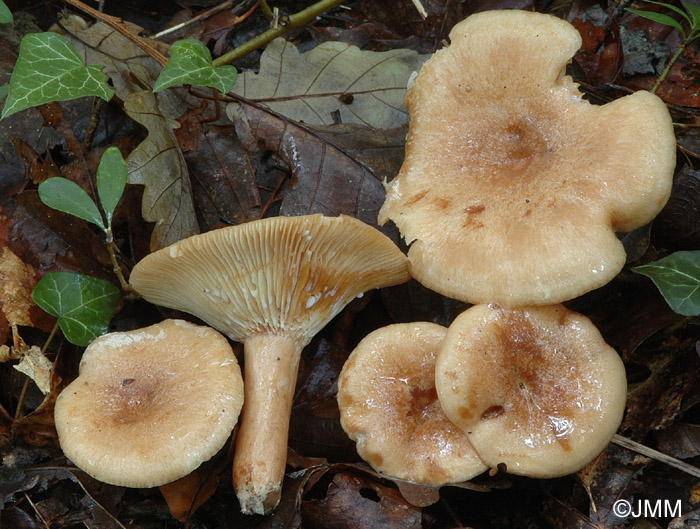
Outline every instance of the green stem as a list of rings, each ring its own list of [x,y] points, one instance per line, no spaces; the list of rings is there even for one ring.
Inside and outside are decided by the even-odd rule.
[[[283,19],[279,27],[268,30],[231,51],[219,57],[213,61],[213,66],[216,67],[230,63],[263,46],[278,37],[283,35],[290,30],[301,27],[326,11],[331,9],[341,4],[344,0],[321,0],[303,10],[288,17]]]
[[[267,0],[259,0],[259,4],[264,15],[271,21],[274,17],[273,12],[268,3]]]
[[[124,277],[120,266],[116,257],[116,246],[113,240],[113,236],[110,228],[105,229],[106,241],[106,245],[114,271],[120,283],[122,290],[129,293],[133,290]]]
[[[690,41],[688,37],[678,49],[677,51],[667,64],[663,72],[654,85],[651,91],[651,93],[657,94],[656,93],[661,85],[667,77],[671,69],[683,53]]]

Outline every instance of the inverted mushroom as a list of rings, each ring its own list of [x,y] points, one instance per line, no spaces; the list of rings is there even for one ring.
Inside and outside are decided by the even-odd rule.
[[[214,455],[225,443],[237,421],[243,400],[243,383],[239,367],[228,341],[214,329],[195,325],[179,320],[167,320],[147,328],[103,335],[89,345],[82,357],[79,376],[60,393],[55,404],[55,423],[62,450],[77,466],[98,480],[116,485],[141,488],[157,486],[174,481],[188,474]]]
[[[244,342],[245,403],[234,459],[233,482],[243,513],[265,513],[274,508],[279,500],[286,459],[289,419],[301,351],[314,335],[350,301],[367,290],[401,283],[408,279],[406,258],[391,240],[372,227],[354,218],[310,215],[298,217],[276,217],[213,231],[186,239],[150,255],[137,264],[131,275],[131,285],[148,301],[194,314],[233,339]]]
[[[582,44],[576,28],[553,16],[516,10],[483,12],[471,16],[451,29],[451,46],[436,53],[421,69],[405,99],[411,118],[404,163],[398,175],[387,188],[387,197],[379,215],[380,224],[392,219],[409,244],[410,273],[423,284],[445,295],[473,303],[497,302],[509,306],[553,304],[572,298],[609,282],[624,266],[625,252],[614,231],[629,231],[648,223],[661,209],[670,195],[675,158],[675,139],[670,115],[662,100],[643,90],[599,107],[584,101],[576,84],[564,72],[567,63]]]
[[[436,486],[469,480],[487,469],[472,447],[466,435],[447,418],[440,406],[435,388],[435,359],[447,329],[439,325],[425,322],[392,325],[378,329],[364,338],[353,351],[344,366],[339,379],[338,400],[342,428],[357,444],[358,454],[376,470],[390,476],[421,484]]]
[[[436,365],[436,388],[444,413],[466,433],[479,456],[492,469],[504,462],[509,473],[545,478],[564,475],[577,471],[597,456],[613,437],[622,419],[626,397],[626,379],[624,365],[615,350],[606,343],[590,320],[561,306],[533,307],[515,310],[492,305],[477,305],[462,313],[449,328],[440,348]]]

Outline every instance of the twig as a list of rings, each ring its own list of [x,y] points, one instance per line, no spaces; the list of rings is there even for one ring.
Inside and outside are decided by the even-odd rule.
[[[675,468],[695,477],[700,478],[700,468],[691,465],[673,457],[636,442],[632,440],[616,434],[611,441],[618,445]]]
[[[307,8],[286,18],[283,18],[279,27],[268,30],[231,51],[219,57],[213,61],[213,66],[217,67],[222,65],[229,64],[236,60],[261,47],[278,37],[283,35],[292,29],[298,28],[303,26],[321,14],[341,4],[343,0],[320,0]]]
[[[178,24],[162,31],[156,34],[151,37],[156,39],[176,31],[201,20],[208,18],[221,11],[231,8],[234,4],[234,0],[228,0],[220,4],[202,12],[184,22]],[[250,9],[255,9],[255,5]]]
[[[103,22],[109,26],[142,49],[146,53],[157,61],[161,66],[165,66],[167,59],[163,54],[138,36],[129,31],[125,26],[121,18],[108,15],[101,12],[77,0],[64,0],[64,2]]]
[[[422,0],[412,0],[412,2],[416,8],[420,15],[424,21],[428,16],[428,14],[426,10],[421,1]]]

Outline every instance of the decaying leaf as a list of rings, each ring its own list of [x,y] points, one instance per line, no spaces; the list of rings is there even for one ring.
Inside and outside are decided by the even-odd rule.
[[[124,109],[130,117],[148,129],[148,137],[132,151],[127,160],[129,171],[129,183],[145,185],[142,206],[142,215],[145,220],[156,223],[152,234],[150,246],[152,251],[162,248],[179,240],[198,233],[190,182],[186,164],[170,125],[166,119],[160,112],[155,96],[149,91],[141,91],[129,95],[124,102]]]
[[[53,363],[43,354],[38,346],[35,345],[28,348],[22,355],[19,364],[13,366],[16,370],[26,375],[33,380],[41,392],[45,395],[49,393],[51,389],[51,382],[53,371]]]
[[[0,247],[0,308],[4,314],[9,325],[34,326],[30,313],[31,309],[35,306],[31,298],[31,292],[37,281],[36,274],[33,268],[25,263],[7,247]]]
[[[372,136],[366,128],[354,125],[324,128],[309,128],[281,119],[261,109],[249,105],[229,109],[230,115],[235,124],[237,132],[246,149],[257,150],[260,142],[266,148],[273,151],[289,169],[295,178],[293,186],[285,192],[280,214],[289,216],[316,213],[331,215],[345,214],[354,216],[365,222],[376,225],[378,212],[384,200],[385,194],[381,181],[395,166],[396,161],[386,165],[388,159],[400,161],[404,135],[403,129],[394,129],[387,131],[378,131]],[[341,141],[353,129],[355,147]],[[381,159],[381,169],[373,169],[368,155],[376,156],[375,161]],[[386,157],[377,156],[382,151]]]
[[[354,474],[337,473],[330,484],[323,499],[306,501],[302,505],[303,527],[333,529],[365,527],[408,528],[420,529],[421,525],[421,510],[408,504],[397,490]]]
[[[232,127],[228,127],[210,127],[200,134],[196,149],[185,153],[192,180],[196,205],[200,214],[209,229],[217,228],[229,224],[245,222],[258,217],[260,212],[260,198],[254,175],[244,150]]]
[[[429,55],[421,55],[412,50],[402,49],[384,52],[362,51],[358,48],[341,42],[326,42],[303,54],[292,44],[280,38],[270,43],[261,56],[260,73],[245,72],[240,77],[232,92],[252,100],[265,103],[273,110],[291,119],[313,125],[328,125],[336,123],[359,123],[370,127],[387,129],[404,125],[408,120],[408,114],[402,102],[411,73],[418,70]]]

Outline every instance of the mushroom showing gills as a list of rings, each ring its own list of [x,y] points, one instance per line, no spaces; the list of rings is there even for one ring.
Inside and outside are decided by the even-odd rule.
[[[576,28],[554,16],[514,10],[477,13],[456,25],[450,33],[451,45],[426,61],[404,100],[411,114],[405,161],[398,175],[387,188],[387,197],[379,216],[380,224],[392,219],[410,245],[409,256],[411,274],[424,285],[447,296],[474,303],[496,302],[508,306],[546,305],[568,300],[607,283],[622,269],[626,254],[614,231],[630,231],[651,221],[669,198],[675,161],[675,141],[671,118],[662,100],[644,90],[601,106],[588,104],[570,77],[564,75],[565,66],[582,43]]]
[[[195,325],[179,320],[167,320],[158,324],[134,331],[111,333],[98,338],[89,345],[82,357],[79,376],[58,395],[55,407],[55,423],[62,450],[77,466],[98,480],[120,486],[143,488],[157,486],[174,481],[188,474],[214,455],[224,445],[237,421],[243,401],[243,382],[238,364],[227,339],[214,329]]]
[[[616,351],[605,343],[597,329],[587,318],[560,305],[513,310],[491,305],[477,305],[464,312],[451,325],[441,346],[436,365],[436,387],[441,404],[447,416],[466,432],[480,458],[493,469],[503,462],[510,473],[542,478],[561,476],[577,471],[597,456],[613,437],[622,419],[626,397],[626,380],[624,366]]]
[[[477,455],[464,432],[454,425],[443,412],[437,397],[434,372],[436,356],[447,329],[439,325],[425,322],[392,325],[378,329],[363,339],[348,358],[339,378],[338,397],[342,427],[357,444],[358,454],[376,470],[390,476],[425,485],[436,486],[469,480],[487,469]]]
[[[133,270],[130,283],[144,298],[156,304],[192,313],[235,340],[244,342],[245,401],[234,459],[233,482],[243,513],[262,513],[271,511],[279,501],[286,460],[289,420],[301,350],[319,330],[357,296],[370,289],[397,284],[409,280],[406,258],[391,240],[372,227],[354,218],[310,215],[298,217],[279,217],[260,220],[191,237],[147,256]]]

